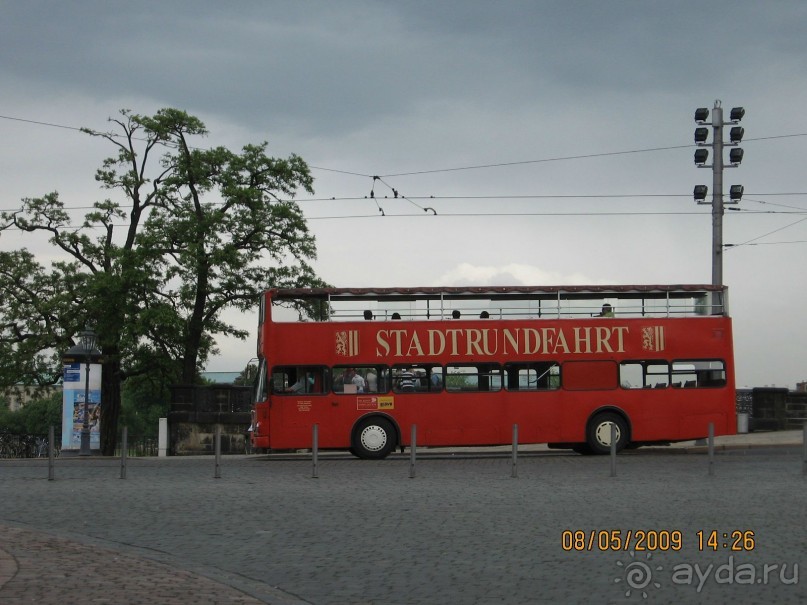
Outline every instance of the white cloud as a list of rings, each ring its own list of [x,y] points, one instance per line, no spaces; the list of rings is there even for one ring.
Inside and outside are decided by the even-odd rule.
[[[566,274],[550,271],[531,265],[514,263],[498,266],[483,266],[466,263],[461,263],[435,279],[433,286],[469,286],[480,285],[503,286],[520,286],[591,285],[608,283],[600,279],[591,278],[580,273]]]

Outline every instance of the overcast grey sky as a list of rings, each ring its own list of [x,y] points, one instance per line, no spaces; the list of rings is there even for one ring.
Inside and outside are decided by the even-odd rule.
[[[316,195],[299,198],[318,242],[317,272],[335,286],[544,285],[595,283],[709,283],[711,279],[711,209],[692,202],[692,186],[711,183],[711,173],[692,164],[695,107],[745,106],[745,158],[740,168],[725,170],[725,184],[744,184],[745,200],[725,217],[724,242],[737,245],[725,253],[724,282],[730,287],[735,329],[738,386],[791,386],[807,377],[804,261],[807,256],[807,114],[807,4],[803,0],[707,2],[591,1],[441,1],[53,2],[1,0],[0,43],[2,209],[18,207],[20,199],[57,190],[68,206],[86,206],[109,195],[95,187],[94,171],[111,151],[107,144],[73,130],[23,121],[106,129],[106,119],[123,107],[145,115],[163,107],[179,107],[203,119],[211,134],[202,144],[233,146],[269,140],[271,155],[300,154],[314,169]],[[237,318],[254,336],[248,346],[225,341],[210,370],[241,370],[253,349],[256,315]],[[27,245],[48,260],[53,251],[43,243],[8,232],[0,237],[3,250]],[[391,186],[412,200],[380,198],[385,217],[368,195],[375,175],[383,176],[374,193],[391,195]]]

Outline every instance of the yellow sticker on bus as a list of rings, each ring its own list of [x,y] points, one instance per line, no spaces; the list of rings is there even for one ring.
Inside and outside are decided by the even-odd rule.
[[[390,396],[365,396],[363,397],[357,397],[357,410],[361,411],[380,410],[390,410],[394,409],[394,397]]]

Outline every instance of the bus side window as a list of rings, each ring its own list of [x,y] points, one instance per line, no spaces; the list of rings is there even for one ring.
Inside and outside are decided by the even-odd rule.
[[[384,366],[353,365],[355,366],[336,366],[332,369],[333,381],[332,387],[335,393],[355,394],[362,393],[385,393],[388,389],[388,368]]]
[[[633,360],[620,363],[620,384],[623,389],[635,389],[666,388],[669,384],[669,366],[666,361],[658,360]]]
[[[683,388],[706,388],[721,387],[726,385],[726,378],[725,365],[722,360],[675,360],[672,366],[672,373],[676,381],[672,386]]]
[[[447,390],[453,392],[474,392],[478,391],[493,392],[501,390],[502,386],[502,368],[497,364],[477,364],[473,365],[457,364],[446,366],[445,385]]]
[[[510,391],[521,391],[554,390],[560,388],[560,365],[556,362],[527,362],[523,363],[509,363],[504,366],[506,389]]]
[[[438,392],[442,390],[444,381],[443,374],[443,370],[441,366],[432,366],[428,368],[427,376],[428,374],[427,390],[434,392]]]
[[[327,384],[326,377],[326,368],[314,366],[279,366],[272,369],[271,389],[273,393],[290,395],[301,394],[324,394],[323,386]]]

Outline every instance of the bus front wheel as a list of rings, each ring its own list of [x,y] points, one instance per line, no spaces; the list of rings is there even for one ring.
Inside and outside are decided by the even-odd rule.
[[[353,432],[351,453],[362,459],[383,459],[396,448],[396,436],[395,429],[389,421],[383,418],[373,417],[361,421],[355,428]]]
[[[627,445],[628,439],[628,429],[627,424],[623,417],[615,413],[602,413],[594,417],[589,423],[587,430],[587,444],[592,453],[597,454],[609,454],[611,446],[611,428],[613,424],[616,429],[615,433],[616,439],[616,450],[620,451]]]

